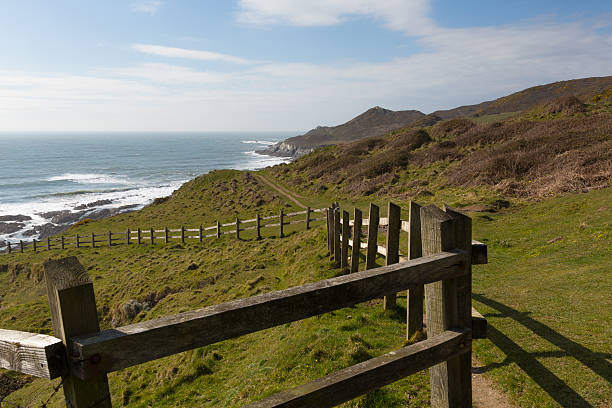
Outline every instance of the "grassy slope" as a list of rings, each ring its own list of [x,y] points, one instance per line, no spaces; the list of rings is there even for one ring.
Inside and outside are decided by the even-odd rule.
[[[610,229],[612,192],[610,188],[535,203],[516,196],[510,210],[474,217],[474,238],[488,241],[491,265],[475,267],[474,282],[475,303],[491,322],[490,339],[475,342],[475,351],[485,370],[521,406],[581,405],[585,401],[594,406],[604,406],[612,397],[605,358],[610,358],[610,328],[603,313],[610,310]],[[238,406],[403,345],[405,308],[394,314],[382,314],[378,301],[254,334],[121,371],[110,376],[114,406]],[[77,254],[93,278],[103,327],[142,320],[335,276],[327,258],[322,227],[307,232],[294,230],[288,238],[237,242],[229,237],[200,244],[119,247],[57,251],[50,254],[54,257]],[[229,221],[237,214],[248,219],[257,211],[274,214],[287,203],[240,172],[217,172],[190,182],[169,201],[137,212],[87,224],[73,229],[70,234],[140,227],[209,224],[220,214],[223,221]],[[10,271],[0,274],[0,327],[49,333],[50,325],[39,264],[50,255],[44,252],[6,257]],[[393,182],[398,185],[427,177],[432,195],[421,195],[418,201],[457,204],[490,203],[505,196],[487,186],[465,188],[446,186],[435,177],[449,161],[441,161],[403,173]],[[423,406],[428,399],[427,374],[421,373],[347,404],[353,407]],[[384,193],[364,197],[340,189],[328,182],[324,192],[309,183],[285,185],[307,197],[303,201],[314,206],[326,205],[337,196],[345,206],[358,205],[363,208],[369,199],[383,204],[389,195],[404,205],[410,196]],[[51,393],[50,382],[38,380],[8,398],[23,404],[38,402]],[[152,309],[129,320],[120,308],[129,299],[152,300]],[[54,406],[62,406],[60,397],[54,398]],[[265,173],[276,175],[281,167]]]

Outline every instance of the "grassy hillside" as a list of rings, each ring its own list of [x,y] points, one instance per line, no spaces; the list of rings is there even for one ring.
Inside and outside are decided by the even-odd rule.
[[[607,186],[612,176],[612,103],[602,103],[584,105],[578,101],[562,99],[509,119],[487,123],[476,123],[466,118],[448,120],[429,127],[402,129],[384,137],[368,138],[356,142],[322,148],[287,165],[276,166],[268,172],[305,196],[322,195],[330,198],[359,196],[372,198],[383,197],[399,200],[444,201],[460,207],[477,203],[493,205],[503,199],[519,201],[527,199],[548,197],[569,192],[586,191]]]
[[[576,96],[584,102],[598,102],[604,100],[610,101],[612,97],[612,76],[606,77],[596,77],[563,81],[533,87],[493,100],[474,105],[463,106],[449,110],[437,111],[433,113],[443,119],[449,119],[470,116],[477,117],[512,112],[527,111],[537,106],[549,103],[555,99],[572,96]]]
[[[453,120],[423,128],[402,130],[387,136],[321,149],[288,165],[262,170],[315,208],[338,198],[345,208],[365,207],[370,200],[383,204],[390,198],[406,208],[408,201],[447,203],[473,210],[474,238],[488,243],[490,265],[474,267],[474,303],[490,322],[489,339],[474,342],[481,370],[520,407],[590,406],[605,407],[612,398],[610,379],[611,331],[606,312],[611,309],[612,191],[609,172],[612,111],[604,102],[585,106],[563,101],[497,122],[476,124],[468,120]],[[46,333],[51,331],[41,266],[45,259],[76,255],[92,277],[103,329],[336,276],[327,256],[324,228],[320,227],[305,232],[300,223],[282,240],[272,231],[260,242],[247,235],[240,242],[229,236],[198,243],[85,248],[4,256],[0,258],[0,327]],[[147,407],[236,407],[402,346],[405,329],[405,297],[400,297],[399,311],[383,313],[380,301],[375,301],[202,348],[109,375],[114,406]],[[220,171],[194,179],[169,197],[143,210],[73,227],[68,234],[180,225],[208,225],[218,218],[222,221],[277,213],[279,208],[298,209],[246,172]],[[428,374],[423,372],[348,403],[345,407],[420,407],[428,404]],[[37,406],[52,393],[51,383],[0,372],[0,393],[9,383],[28,382],[24,387],[8,396],[6,400],[24,406]],[[62,397],[56,395],[49,406],[63,407]],[[581,176],[564,177],[570,170]]]

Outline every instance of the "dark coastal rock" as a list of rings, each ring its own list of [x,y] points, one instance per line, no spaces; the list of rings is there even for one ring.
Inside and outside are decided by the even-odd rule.
[[[22,235],[26,237],[30,237],[36,235],[38,233],[35,228],[28,230],[27,230],[23,232],[22,231]]]
[[[101,199],[103,200],[99,200],[86,204],[84,204],[74,207],[75,210],[83,210],[88,208],[92,208],[105,205],[112,204],[113,201],[109,199]]]
[[[10,215],[0,216],[0,222],[12,221],[13,222],[20,222],[32,220],[32,218],[28,216],[19,214],[21,215]]]
[[[139,207],[139,204],[130,204],[132,205],[127,205],[121,206],[117,208],[118,212],[127,212],[124,210],[128,210],[133,209]]]
[[[22,223],[14,223],[0,222],[0,234],[10,234],[18,231],[22,229],[25,225]]]
[[[49,219],[50,219],[55,216],[62,214],[64,211],[68,211],[66,210],[62,211],[50,211],[37,214],[44,218]]]
[[[56,225],[51,223],[48,223],[35,227],[36,231],[39,235],[39,239],[44,239],[51,236],[64,232],[69,227],[66,225]]]
[[[86,218],[94,220],[98,220],[112,216],[117,211],[115,211],[108,209],[100,209],[87,214]]]
[[[55,224],[63,224],[74,223],[80,220],[87,211],[73,212],[68,210],[64,210],[60,212],[62,213],[56,215],[51,218],[51,222]]]

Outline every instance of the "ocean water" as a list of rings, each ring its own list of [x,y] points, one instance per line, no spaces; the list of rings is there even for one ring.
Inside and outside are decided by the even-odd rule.
[[[287,161],[282,158],[259,155],[255,151],[296,134],[287,132],[257,133],[206,132],[202,133],[157,133],[14,133],[0,133],[0,216],[24,215],[32,218],[9,226],[20,230],[8,233],[0,231],[0,240],[32,239],[38,236],[37,227],[46,224],[58,224],[62,221],[52,222],[52,216],[44,213],[62,211],[66,213],[90,213],[104,209],[136,209],[148,204],[155,198],[169,195],[184,182],[215,169],[257,169]]]

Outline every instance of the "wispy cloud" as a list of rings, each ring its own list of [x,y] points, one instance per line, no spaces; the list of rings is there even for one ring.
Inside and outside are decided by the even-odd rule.
[[[435,27],[434,22],[427,16],[431,3],[427,0],[388,0],[382,1],[358,0],[240,0],[237,17],[240,22],[259,25],[281,24],[299,26],[331,26],[339,24],[354,16],[369,16],[377,20],[382,21],[384,25],[391,29],[415,35],[431,32]]]
[[[132,11],[136,12],[141,13],[152,15],[156,14],[159,10],[164,4],[164,2],[160,0],[143,0],[132,3],[131,7]]]
[[[246,59],[230,55],[215,52],[199,50],[188,49],[146,44],[133,44],[132,49],[139,52],[154,55],[172,58],[177,58],[212,61],[218,61],[239,64],[248,64],[252,62]]]

